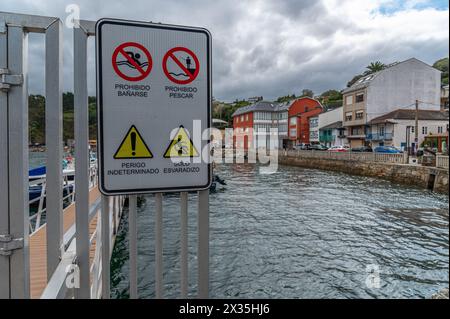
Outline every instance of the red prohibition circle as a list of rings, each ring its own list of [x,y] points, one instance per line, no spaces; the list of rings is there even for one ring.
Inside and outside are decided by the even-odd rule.
[[[118,75],[125,80],[134,82],[144,80],[150,73],[153,65],[152,58],[148,50],[142,45],[138,43],[132,42],[126,42],[117,47],[114,52],[112,56],[112,64],[113,68]],[[128,47],[132,47],[140,49],[144,53],[147,58],[148,62],[147,68],[145,70],[134,60],[127,54],[125,53],[124,49]],[[129,63],[133,65],[140,74],[140,75],[135,77],[129,76],[123,73],[119,68],[117,64],[117,58],[120,54],[127,59]]]
[[[175,47],[168,51],[165,55],[162,62],[162,67],[165,74],[169,80],[177,84],[188,84],[195,80],[199,73],[200,67],[199,61],[196,55],[190,50],[184,47]],[[195,63],[196,69],[192,75],[187,69],[178,59],[173,53],[178,51],[182,51],[190,55],[193,59]],[[170,57],[180,68],[184,72],[190,77],[185,80],[181,80],[177,79],[169,73],[167,66],[168,60]]]

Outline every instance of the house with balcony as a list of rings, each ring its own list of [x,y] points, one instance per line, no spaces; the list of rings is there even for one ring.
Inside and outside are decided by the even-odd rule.
[[[342,125],[343,111],[343,107],[339,107],[319,114],[319,119],[318,123],[319,127],[319,142],[327,147],[348,145],[348,141],[346,137],[346,128]]]
[[[369,122],[366,137],[366,141],[368,145],[374,148],[378,146],[394,146],[402,150],[411,150],[415,149],[415,117],[416,111],[413,109],[398,109],[384,115],[374,118]],[[447,139],[443,138],[448,145],[449,116],[447,112],[432,110],[425,110],[419,109],[418,116],[418,125],[419,129],[418,134],[418,142],[420,146],[429,137],[447,137]],[[437,149],[441,149],[442,145],[436,145]]]
[[[370,144],[367,138],[368,123],[376,118],[400,108],[405,108],[413,106],[416,100],[427,102],[421,104],[420,108],[424,110],[440,110],[441,80],[441,72],[429,65],[415,58],[404,61],[387,66],[384,70],[363,77],[351,86],[343,91],[343,125],[347,130],[347,138],[351,147],[356,147]]]

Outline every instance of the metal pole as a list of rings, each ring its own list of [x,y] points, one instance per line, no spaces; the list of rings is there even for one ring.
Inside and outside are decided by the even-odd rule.
[[[90,247],[89,224],[89,158],[88,141],[89,137],[88,120],[88,102],[87,79],[87,43],[88,35],[84,32],[82,28],[74,28],[74,99],[75,121],[75,174],[76,196],[76,244],[77,264],[79,268],[80,280],[80,287],[76,291],[76,298],[86,299],[90,299],[90,274],[89,251]]]
[[[188,192],[181,192],[180,196],[181,208],[181,253],[180,259],[181,269],[181,298],[187,298],[188,294]]]
[[[155,227],[155,299],[161,299],[163,295],[163,231],[162,208],[162,193],[155,193],[155,206],[156,210]]]
[[[62,199],[63,195],[62,186],[63,182],[62,171],[62,120],[63,113],[62,104],[63,53],[62,24],[59,18],[47,28],[45,43],[46,48],[45,67],[46,98],[45,103],[46,110],[45,114],[46,120],[46,146],[47,150],[46,191],[47,257],[47,278],[50,279],[60,262],[63,248],[63,206]]]
[[[415,148],[414,152],[416,156],[417,155],[418,145],[419,139],[418,141],[418,136],[419,124],[418,126],[419,120],[419,109],[418,111],[419,106],[419,102],[420,101],[416,100],[415,105],[415,141]]]
[[[29,298],[30,294],[29,287],[29,249],[28,244],[29,214],[28,191],[28,104],[27,75],[27,69],[28,61],[27,57],[28,49],[28,38],[22,27],[16,26],[8,26],[8,67],[10,74],[19,75],[23,75],[23,84],[19,86],[12,86],[8,94],[9,142],[8,158],[9,166],[9,212],[9,227],[11,237],[17,239],[23,238],[23,248],[14,251],[10,257],[10,266],[11,276],[10,281],[11,287],[11,298]]]
[[[129,247],[130,269],[130,299],[138,299],[137,280],[137,195],[130,195],[129,198]]]
[[[209,190],[198,191],[198,298],[204,299],[209,297]]]
[[[102,200],[101,217],[101,227],[102,233],[101,237],[102,241],[101,243],[102,253],[102,299],[110,299],[110,237],[110,197],[102,195],[101,202]]]
[[[7,93],[1,90],[0,91],[0,234],[9,234],[9,194],[8,163],[8,135],[8,100]],[[10,298],[10,277],[9,256],[0,256],[0,299],[6,299]],[[5,22],[0,20],[0,28],[4,28],[3,32],[0,31],[0,68],[7,69],[7,34]]]

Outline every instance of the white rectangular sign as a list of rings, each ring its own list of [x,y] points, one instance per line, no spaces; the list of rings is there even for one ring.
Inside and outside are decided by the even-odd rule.
[[[211,37],[207,29],[108,19],[101,19],[96,24],[97,92],[99,135],[99,155],[100,189],[105,195],[198,190],[207,189],[211,183],[210,146],[208,130],[211,124]]]

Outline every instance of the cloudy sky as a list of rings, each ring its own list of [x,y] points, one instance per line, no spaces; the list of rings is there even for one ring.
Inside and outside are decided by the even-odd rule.
[[[387,0],[274,0],[182,0],[177,1],[159,0],[0,0],[0,11],[56,16],[66,21],[66,5],[75,4],[79,5],[81,18],[91,20],[108,17],[206,27],[213,34],[213,84],[214,96],[218,99],[227,101],[261,95],[268,100],[287,94],[300,93],[303,88],[312,89],[317,95],[328,89],[342,89],[354,75],[362,72],[368,63],[378,60],[388,63],[414,57],[431,64],[438,59],[449,55],[449,9],[447,0],[407,0],[403,1]],[[30,42],[30,89],[32,93],[43,92],[43,36],[31,36]],[[72,92],[72,35],[70,29],[65,28],[65,89]],[[95,94],[93,57],[94,47],[92,42],[89,49],[91,53],[89,80],[91,94]]]

